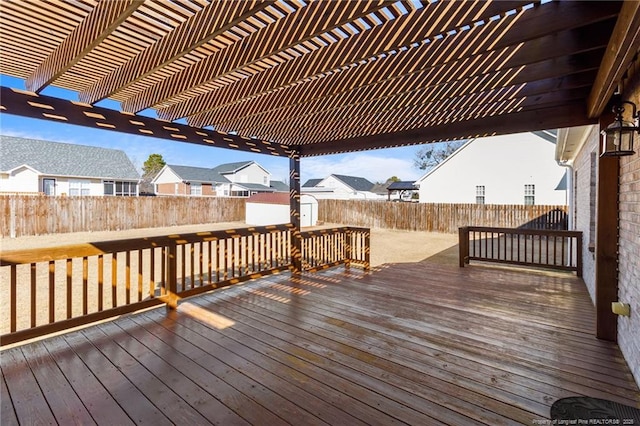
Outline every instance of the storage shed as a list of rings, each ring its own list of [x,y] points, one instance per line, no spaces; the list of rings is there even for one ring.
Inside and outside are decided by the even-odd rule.
[[[246,224],[251,225],[262,226],[276,224],[288,223],[290,218],[289,193],[260,193],[252,196],[247,200],[246,207]],[[316,226],[318,215],[318,202],[314,197],[307,195],[301,195],[301,227]]]

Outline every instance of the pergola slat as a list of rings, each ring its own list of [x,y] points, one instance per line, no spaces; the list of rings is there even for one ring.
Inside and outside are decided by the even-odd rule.
[[[219,90],[208,92],[200,96],[158,111],[160,117],[171,120],[210,110],[214,106],[218,106],[248,98],[267,90],[275,90],[308,77],[332,70],[343,65],[355,63],[393,49],[403,47],[460,26],[462,22],[457,22],[449,28],[443,28],[440,24],[441,12],[445,15],[453,13],[458,8],[470,8],[466,2],[437,2],[371,29],[310,53],[291,60],[279,66],[242,80]],[[406,30],[421,28],[422,32],[417,36],[411,31]],[[481,4],[473,2],[471,7],[481,8]],[[443,13],[442,8],[448,8]]]
[[[96,6],[81,24],[74,29],[71,33],[38,67],[26,81],[27,89],[37,93],[74,65],[107,37],[125,20],[137,9],[140,3],[132,0],[102,0]]]
[[[110,96],[116,92],[143,78],[194,49],[204,44],[258,11],[263,9],[270,3],[255,1],[227,2],[213,2],[185,21],[165,37],[142,52],[133,59],[111,73],[91,87],[80,93],[80,101],[88,103],[93,103]],[[212,27],[216,31],[210,31]]]
[[[227,131],[237,131],[241,134],[263,135],[262,128],[274,128],[284,130],[288,127],[294,127],[298,124],[290,117],[303,117],[313,113],[317,120],[324,111],[349,105],[348,97],[355,98],[354,103],[362,103],[372,99],[391,95],[395,96],[407,91],[424,90],[432,91],[435,86],[447,84],[466,91],[478,89],[469,89],[469,79],[473,78],[486,80],[486,76],[494,72],[480,72],[476,69],[465,68],[465,58],[450,63],[440,64],[403,75],[391,72],[396,63],[415,63],[419,61],[417,51],[404,53],[383,59],[327,77],[321,82],[314,85],[305,83],[278,92],[265,95],[266,99],[258,99],[253,103],[235,104],[224,108],[223,125],[217,128]],[[524,84],[524,79],[517,77],[523,72],[527,74],[526,68],[514,74],[513,69],[554,58],[572,55],[583,51],[606,46],[608,33],[612,25],[609,20],[588,27],[568,31],[538,39],[514,53],[495,72],[500,72],[510,79],[502,81],[506,85],[513,83],[514,77]],[[285,97],[285,90],[296,91],[298,95],[288,97],[296,103],[288,106]],[[190,120],[197,126],[214,121],[211,113],[200,121]],[[319,98],[313,88],[325,88],[329,93]],[[378,68],[377,72],[371,72],[365,75],[362,71],[367,67]],[[441,75],[446,69],[454,77],[448,78]],[[392,74],[399,85],[393,84],[393,80],[385,77]],[[366,78],[370,76],[379,81],[371,82]],[[346,81],[349,85],[344,92],[342,86]],[[586,41],[586,34],[592,35],[590,42]],[[401,55],[415,55],[404,60]],[[231,123],[225,123],[226,118],[234,118]],[[435,72],[439,68],[442,73]],[[278,109],[268,109],[274,106]],[[258,113],[253,115],[257,108]]]
[[[151,88],[123,102],[123,110],[131,112],[137,112],[154,105],[188,90],[229,74],[251,64],[289,48],[324,32],[331,28],[349,20],[362,16],[390,2],[349,2],[346,15],[331,13],[331,3],[316,2],[288,15],[263,29],[252,34],[242,43],[235,43],[226,50],[217,52],[190,67],[183,70],[160,83],[158,87]],[[308,26],[296,25],[297,21],[303,22],[311,21]],[[326,13],[330,15],[328,19],[323,17]]]

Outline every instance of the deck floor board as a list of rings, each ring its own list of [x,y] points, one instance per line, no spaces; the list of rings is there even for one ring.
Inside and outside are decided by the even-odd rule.
[[[548,417],[551,404],[558,398],[580,395],[602,398],[640,407],[640,393],[617,346],[594,338],[594,309],[582,281],[570,274],[548,273],[476,265],[465,268],[421,262],[385,265],[369,273],[343,267],[297,277],[284,273],[184,300],[175,312],[161,308],[125,316],[117,320],[2,351],[2,424],[37,423],[128,424],[313,425],[408,424],[417,425],[530,424]]]

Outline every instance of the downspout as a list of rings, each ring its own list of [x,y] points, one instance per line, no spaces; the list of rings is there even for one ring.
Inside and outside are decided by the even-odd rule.
[[[568,210],[568,230],[574,230],[574,223],[575,219],[573,213],[575,211],[574,206],[574,182],[573,184],[574,174],[573,164],[571,161],[563,160],[558,160],[557,163],[558,165],[567,169],[567,177],[566,181],[567,187],[566,193],[565,200]]]

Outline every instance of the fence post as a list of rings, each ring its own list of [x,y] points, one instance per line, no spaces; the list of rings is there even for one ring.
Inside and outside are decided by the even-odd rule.
[[[464,267],[466,262],[468,264],[469,250],[469,231],[468,227],[459,227],[459,267]]]
[[[167,247],[166,262],[166,282],[167,287],[166,304],[169,309],[176,309],[178,305],[177,286],[177,244],[173,243]],[[184,261],[184,255],[183,257],[183,263]]]

